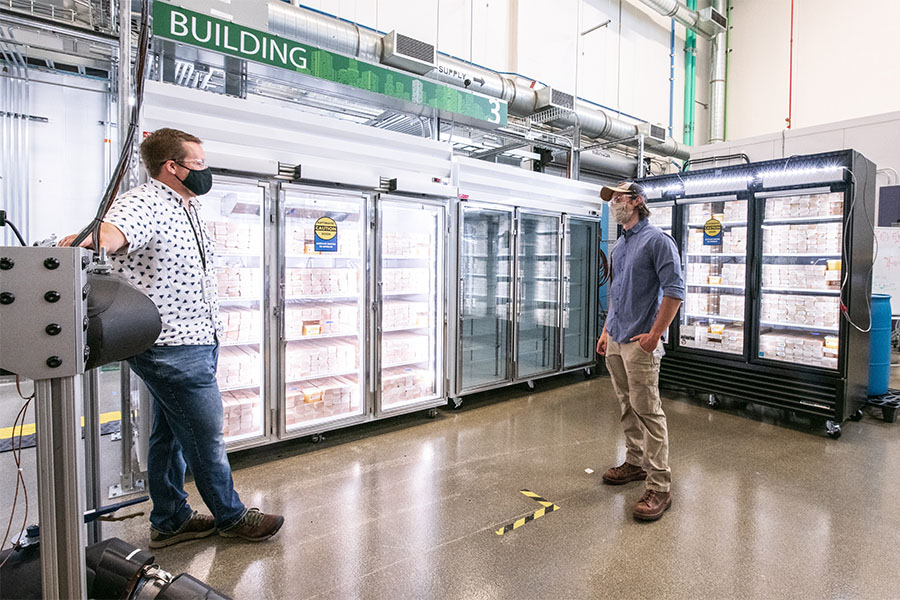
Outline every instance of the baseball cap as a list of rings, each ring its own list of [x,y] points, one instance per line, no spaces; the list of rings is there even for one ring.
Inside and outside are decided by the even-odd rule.
[[[615,186],[604,186],[601,190],[600,195],[603,200],[609,202],[614,193],[622,193],[643,196],[645,195],[644,189],[640,184],[633,182],[622,182]]]

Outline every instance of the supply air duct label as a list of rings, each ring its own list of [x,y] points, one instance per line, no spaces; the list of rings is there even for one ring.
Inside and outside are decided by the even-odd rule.
[[[328,51],[178,7],[157,0],[153,5],[153,32],[156,36],[307,75],[371,92],[502,126],[507,125],[507,102],[484,96],[390,69],[362,62],[357,59]]]

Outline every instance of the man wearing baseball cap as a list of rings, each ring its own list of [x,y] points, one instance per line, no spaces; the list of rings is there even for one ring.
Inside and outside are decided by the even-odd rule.
[[[646,220],[650,213],[642,185],[632,182],[623,182],[615,186],[602,187],[601,198],[609,203],[610,213],[624,229],[624,235],[617,240],[611,253],[612,275],[609,293],[609,312],[596,348],[598,354],[606,356],[606,362],[621,409],[621,418],[626,441],[625,463],[607,470],[602,479],[606,484],[619,485],[638,480],[646,480],[645,491],[636,504],[633,514],[636,519],[650,521],[659,519],[671,505],[671,473],[668,462],[668,441],[666,417],[662,409],[658,388],[660,360],[664,353],[661,337],[673,320],[684,298],[685,290],[679,254],[673,238]]]

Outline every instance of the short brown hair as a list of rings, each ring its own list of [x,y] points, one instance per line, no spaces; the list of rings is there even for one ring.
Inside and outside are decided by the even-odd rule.
[[[141,159],[152,178],[158,176],[164,164],[169,160],[181,160],[186,157],[183,142],[190,142],[202,144],[202,140],[188,133],[173,128],[162,128],[151,133],[144,139],[140,146]]]

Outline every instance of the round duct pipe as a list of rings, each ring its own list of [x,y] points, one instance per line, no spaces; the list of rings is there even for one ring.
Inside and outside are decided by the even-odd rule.
[[[278,0],[268,0],[268,16],[270,33],[333,51],[353,56],[370,63],[381,64],[382,40],[379,34],[355,24],[347,22]],[[525,116],[535,114],[536,91],[508,76],[439,54],[437,68],[424,76],[430,79],[504,100],[508,103],[510,114]],[[609,140],[622,140],[637,136],[637,126],[615,118],[600,109],[577,104],[575,114],[561,120],[572,126],[578,119],[584,136]],[[688,151],[670,137],[664,143],[648,147],[650,153],[685,160],[690,157]],[[459,78],[449,74],[454,71],[467,73],[470,82],[468,86]],[[475,79],[484,80],[484,84],[474,84]]]

